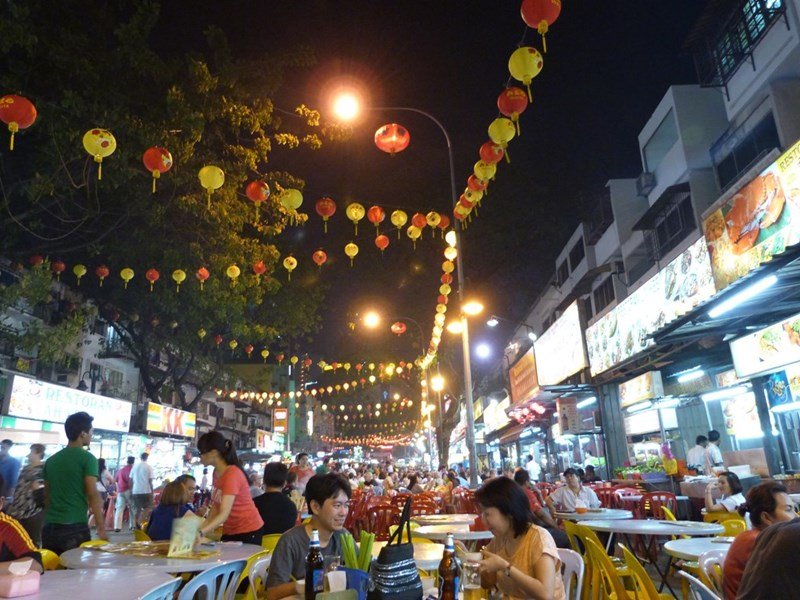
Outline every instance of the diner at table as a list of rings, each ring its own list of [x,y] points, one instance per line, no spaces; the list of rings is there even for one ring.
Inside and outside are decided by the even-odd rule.
[[[726,512],[731,513],[735,512],[739,506],[745,503],[745,498],[742,493],[743,487],[738,476],[734,473],[725,471],[719,474],[717,480],[708,484],[705,491],[705,507],[706,513],[719,512]],[[715,500],[714,496],[717,492],[721,493],[721,497]]]
[[[577,507],[590,508],[599,508],[601,504],[599,499],[593,489],[583,485],[575,469],[569,468],[562,473],[567,485],[556,488],[546,499],[546,502],[551,511],[575,512]]]

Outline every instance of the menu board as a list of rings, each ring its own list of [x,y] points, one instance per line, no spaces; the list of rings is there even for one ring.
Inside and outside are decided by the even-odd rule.
[[[721,400],[721,406],[725,422],[726,432],[730,435],[734,435],[741,439],[759,437],[762,435],[761,427],[756,408],[755,395],[751,392],[747,392],[729,399]]]
[[[618,388],[620,405],[623,409],[644,400],[656,398],[664,396],[663,382],[660,371],[649,371],[635,378],[620,384]]]
[[[560,383],[568,377],[586,367],[586,363],[583,340],[583,335],[580,320],[577,301],[571,304],[564,312],[536,341],[534,345],[537,371],[540,385],[555,385]]]
[[[732,341],[730,347],[737,375],[741,378],[748,378],[752,376],[776,370],[792,363],[800,361],[800,313],[771,326]]]
[[[599,374],[654,345],[650,335],[675,319],[685,314],[716,293],[705,240],[701,237],[664,268],[586,330],[587,346],[592,375]]]
[[[705,218],[703,228],[708,245],[715,284],[719,292],[789,246],[800,242],[800,142],[797,142],[761,173]]]
[[[514,404],[525,402],[533,398],[539,390],[539,386],[537,374],[536,362],[533,348],[530,348],[509,370],[509,377],[511,392],[511,399]]]
[[[146,429],[149,431],[181,436],[192,438],[195,436],[196,420],[196,414],[160,404],[148,402]]]

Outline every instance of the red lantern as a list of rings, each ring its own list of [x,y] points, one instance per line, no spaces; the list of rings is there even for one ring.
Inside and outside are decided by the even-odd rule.
[[[427,225],[427,221],[425,216],[421,213],[416,213],[411,217],[412,224],[416,226],[421,229],[424,229]]]
[[[560,14],[561,8],[561,0],[523,0],[521,7],[521,16],[526,25],[537,30],[542,37],[544,50],[546,53],[546,43],[545,36],[548,31],[550,26],[556,21]]]
[[[322,197],[316,203],[315,208],[317,213],[322,217],[324,225],[324,232],[327,233],[327,221],[336,211],[336,206],[335,201],[328,197]]]
[[[253,202],[255,207],[255,218],[257,224],[258,218],[260,204],[268,199],[270,195],[270,189],[267,183],[262,180],[255,180],[246,185],[246,194],[249,200]]]
[[[42,256],[40,255],[32,255],[29,259],[29,263],[32,267],[36,267],[40,266],[43,262],[44,260]]]
[[[437,301],[440,304],[444,304],[445,306],[448,302],[448,296],[442,294],[438,296]]]
[[[111,273],[108,267],[104,265],[100,265],[95,268],[95,273],[99,280],[99,286],[102,287],[104,280]]]
[[[452,274],[448,273],[443,273],[440,279],[443,284],[452,284],[453,280]]]
[[[307,369],[312,365],[312,361],[310,358],[306,358],[303,362],[303,366]]]
[[[154,268],[152,268],[147,270],[145,274],[145,278],[150,282],[150,291],[152,292],[154,288],[154,284],[160,279],[160,273]]]
[[[210,272],[204,267],[200,267],[195,274],[196,279],[200,282],[200,289],[202,292],[205,281],[210,277]]]
[[[385,235],[381,234],[375,238],[375,245],[383,252],[388,246],[390,242],[389,238]]]
[[[10,150],[14,151],[14,136],[19,130],[28,128],[36,121],[37,113],[35,106],[28,99],[21,96],[13,95],[7,95],[0,98],[0,121],[6,123],[11,134],[10,139]]]
[[[276,355],[276,359],[279,364],[281,364],[285,357],[284,353],[280,353]]]
[[[60,279],[60,274],[65,271],[66,267],[65,263],[59,260],[56,260],[51,265],[51,271],[55,274],[57,279]]]
[[[526,109],[529,103],[526,91],[516,86],[510,86],[499,94],[497,102],[498,108],[503,115],[509,118],[515,123],[518,135],[520,131],[519,122],[519,117]]]
[[[450,226],[450,219],[447,215],[443,214],[440,214],[441,219],[439,225],[438,223],[438,228],[442,231],[442,235],[444,235],[444,231]]]
[[[488,187],[488,181],[483,181],[479,179],[474,175],[470,175],[467,181],[467,187],[474,191],[485,191]]]
[[[482,161],[487,163],[494,164],[498,163],[504,157],[504,149],[489,140],[482,145],[479,150],[479,154]]]
[[[459,203],[457,203],[466,209],[470,209],[474,206],[474,202],[473,202],[466,197],[466,196],[462,194],[459,198]]]
[[[218,346],[222,343],[223,339],[223,336],[219,334],[216,334],[214,340],[215,340],[215,344]]]
[[[324,250],[320,249],[313,253],[312,258],[313,262],[320,268],[327,260],[327,254]]]
[[[361,369],[362,371],[363,366],[361,363],[357,363],[355,366],[356,371],[360,373]]]
[[[390,328],[393,333],[399,336],[405,333],[408,327],[402,321],[396,321]]]
[[[376,131],[374,138],[376,146],[381,150],[392,155],[407,148],[410,142],[410,135],[407,129],[402,126],[395,123],[391,123],[383,126]]]
[[[142,156],[144,166],[152,175],[153,180],[152,185],[152,193],[156,193],[156,181],[163,174],[169,171],[173,164],[173,158],[170,152],[166,148],[154,146],[147,149]]]
[[[249,359],[254,349],[254,346],[251,344],[247,344],[244,349],[248,357]]]
[[[266,272],[266,266],[263,261],[259,261],[254,263],[252,267],[254,273],[258,278]]]
[[[379,206],[376,205],[369,208],[367,212],[367,217],[370,222],[374,224],[377,230],[379,225],[385,218],[385,211]]]

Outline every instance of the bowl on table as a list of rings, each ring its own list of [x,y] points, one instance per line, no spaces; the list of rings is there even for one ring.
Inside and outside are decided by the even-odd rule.
[[[587,511],[588,513],[588,508],[584,506],[576,506],[575,511],[575,513],[580,514],[585,514]]]

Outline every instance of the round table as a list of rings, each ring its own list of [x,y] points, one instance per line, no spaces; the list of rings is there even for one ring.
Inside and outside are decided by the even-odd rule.
[[[615,520],[632,519],[633,515],[631,511],[622,509],[612,509],[603,508],[599,509],[591,509],[584,513],[568,512],[556,512],[555,516],[560,519],[564,520],[577,521],[602,520]]]
[[[100,548],[74,548],[63,553],[60,557],[61,564],[65,567],[72,569],[129,569],[142,568],[161,573],[178,573],[199,572],[223,564],[242,559],[247,560],[255,553],[263,551],[263,547],[250,544],[220,543],[214,547],[219,550],[221,554],[199,559],[192,559],[157,557],[143,557],[102,551]],[[125,582],[129,575],[125,574]]]
[[[716,523],[705,523],[690,521],[652,520],[618,520],[600,519],[586,521],[585,525],[591,529],[598,531],[636,535],[661,536],[681,535],[698,536],[707,536],[714,535],[724,532],[724,527]]]
[[[85,600],[105,600],[113,596],[129,598],[140,598],[154,588],[175,579],[165,573],[151,570],[108,569],[47,570],[40,578],[40,588],[37,594],[25,596],[25,600],[62,600],[72,590]]]
[[[411,517],[411,520],[423,526],[428,525],[472,525],[478,516],[479,515],[471,514],[440,514],[436,515],[423,515]]]
[[[467,525],[434,525],[422,526],[412,530],[412,537],[421,537],[437,541],[445,541],[447,534],[452,533],[456,540],[468,541],[483,540],[493,538],[493,534],[488,530],[478,531],[470,531]]]
[[[442,558],[444,550],[444,545],[436,543],[420,543],[418,542],[413,544],[414,550],[414,559],[418,568],[422,570],[428,571],[437,569]],[[372,557],[377,558],[381,549],[386,545],[386,542],[374,542],[372,550]]]
[[[664,545],[664,549],[666,553],[676,558],[691,561],[697,561],[700,555],[711,550],[720,550],[726,552],[729,550],[732,542],[732,538],[700,538],[680,539],[668,541]]]

